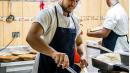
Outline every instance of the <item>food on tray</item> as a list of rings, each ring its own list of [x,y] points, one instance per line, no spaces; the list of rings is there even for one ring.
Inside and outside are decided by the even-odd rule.
[[[18,56],[16,55],[28,54],[30,52],[26,51],[13,51],[12,54]]]
[[[32,49],[31,51],[30,49],[30,54],[37,54],[37,51]]]
[[[12,53],[6,52],[0,52],[0,56],[8,56],[12,55]]]
[[[92,29],[91,28],[91,32],[97,31],[103,28],[102,26],[98,26]]]
[[[32,54],[22,54],[24,55],[19,55],[20,59],[24,60],[25,61],[30,60],[34,60],[36,55]]]
[[[102,54],[96,57],[96,59],[109,64],[112,65],[117,64],[121,64],[120,54],[119,56],[119,54],[111,53],[105,53],[107,54]]]
[[[16,61],[20,58],[17,56],[0,56],[0,62],[11,62]]]

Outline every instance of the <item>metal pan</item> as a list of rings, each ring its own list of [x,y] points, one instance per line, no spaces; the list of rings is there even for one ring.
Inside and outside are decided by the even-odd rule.
[[[92,64],[93,66],[102,70],[111,71],[120,71],[129,72],[129,66],[123,64],[125,63],[120,64],[122,65],[114,64],[116,65],[111,65],[102,61],[101,61],[97,59],[95,58],[97,57],[93,58],[92,59]],[[122,57],[121,62],[125,62],[123,60],[127,61],[126,60],[129,58],[127,57],[126,56],[127,59],[126,59],[121,55],[123,58]]]

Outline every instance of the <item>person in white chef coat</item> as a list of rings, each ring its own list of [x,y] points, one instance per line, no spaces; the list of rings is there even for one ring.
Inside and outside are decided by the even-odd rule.
[[[87,31],[87,35],[91,37],[103,38],[102,42],[102,46],[103,46],[117,53],[119,53],[128,54],[129,52],[129,46],[128,35],[127,37],[128,33],[128,17],[126,12],[119,2],[118,0],[106,0],[107,5],[110,7],[110,8],[107,13],[101,29],[95,31],[91,31],[91,29],[88,29]]]

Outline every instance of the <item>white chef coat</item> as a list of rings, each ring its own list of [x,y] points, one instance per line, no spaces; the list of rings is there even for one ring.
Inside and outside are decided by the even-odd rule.
[[[107,13],[105,19],[104,24],[103,22],[103,27],[109,29],[113,31],[119,35],[127,35],[128,33],[128,18],[127,14],[122,6],[118,3],[119,4],[115,4],[117,5],[111,7]],[[123,37],[119,37],[117,40],[116,45],[114,51],[114,52],[119,53],[125,53],[123,52],[127,53],[129,50],[129,44],[127,42],[127,37],[125,36]]]

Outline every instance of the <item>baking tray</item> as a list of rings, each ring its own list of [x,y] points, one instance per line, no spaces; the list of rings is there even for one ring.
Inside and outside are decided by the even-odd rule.
[[[111,71],[122,71],[129,72],[129,66],[126,64],[129,64],[128,59],[129,59],[126,55],[124,58],[124,55],[119,55],[121,56],[121,60],[122,64],[120,65],[115,64],[117,65],[111,65],[96,59],[96,57],[93,57],[92,60],[92,65],[97,68],[102,70]],[[123,63],[126,62],[128,63]]]

